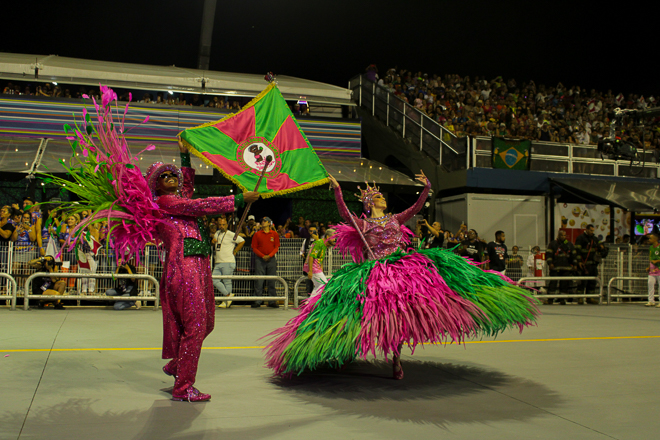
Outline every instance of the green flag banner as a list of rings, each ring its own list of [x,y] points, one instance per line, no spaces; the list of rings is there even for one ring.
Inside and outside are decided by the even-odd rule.
[[[275,83],[271,84],[239,112],[228,116],[216,122],[207,123],[200,126],[184,130],[180,135],[182,140],[187,144],[190,152],[218,170],[244,191],[253,191],[269,157],[271,158],[258,190],[264,198],[297,191],[328,183],[328,174],[297,122]]]
[[[492,168],[506,169],[527,170],[529,169],[531,154],[531,141],[527,140],[510,140],[493,136],[492,141]]]

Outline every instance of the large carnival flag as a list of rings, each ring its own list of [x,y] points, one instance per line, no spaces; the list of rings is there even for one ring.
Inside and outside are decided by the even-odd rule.
[[[269,157],[271,158],[258,191],[262,193],[262,197],[270,197],[314,187],[328,182],[328,174],[297,122],[274,81],[239,112],[228,116],[220,120],[185,130],[180,134],[183,141],[188,144],[189,151],[217,169],[225,176],[236,184],[244,191],[253,191]]]

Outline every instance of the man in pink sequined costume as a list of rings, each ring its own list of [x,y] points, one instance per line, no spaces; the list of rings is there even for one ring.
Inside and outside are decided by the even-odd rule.
[[[175,384],[172,392],[173,400],[186,401],[208,401],[212,396],[197,391],[194,385],[202,344],[205,338],[214,329],[215,300],[209,258],[212,248],[207,234],[201,234],[198,219],[202,216],[233,212],[236,206],[255,201],[260,197],[257,192],[248,192],[235,196],[193,199],[195,170],[190,166],[190,155],[185,145],[179,140],[182,168],[178,169],[175,165],[158,162],[152,165],[147,172],[146,178],[163,216],[164,221],[157,226],[157,231],[167,253],[160,285],[160,298],[163,315],[163,359],[173,359],[162,368],[166,374],[175,376]]]

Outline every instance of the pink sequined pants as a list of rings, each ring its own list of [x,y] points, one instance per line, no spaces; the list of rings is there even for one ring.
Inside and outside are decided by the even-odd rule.
[[[209,258],[201,256],[188,256],[180,260],[175,258],[169,259],[165,262],[160,288],[160,298],[163,314],[163,359],[173,359],[168,365],[169,370],[177,373],[172,395],[179,396],[185,395],[188,388],[194,384],[203,341],[214,328],[215,304]]]

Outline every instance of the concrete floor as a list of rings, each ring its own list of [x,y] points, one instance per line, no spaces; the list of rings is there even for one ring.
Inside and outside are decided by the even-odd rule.
[[[403,356],[405,380],[391,380],[391,367],[380,361],[356,362],[342,372],[320,371],[289,380],[274,380],[264,365],[259,338],[295,315],[295,311],[238,307],[217,310],[217,327],[205,342],[196,386],[214,396],[211,402],[193,404],[168,400],[173,380],[162,373],[163,362],[160,358],[161,314],[150,309],[118,311],[107,308],[69,308],[61,310],[0,311],[0,439],[141,439],[425,439],[438,437],[452,439],[653,439],[660,435],[660,309],[650,309],[634,303],[608,306],[544,305],[539,325],[520,334],[508,331],[496,340],[472,341],[463,346],[423,346],[412,356]]]

